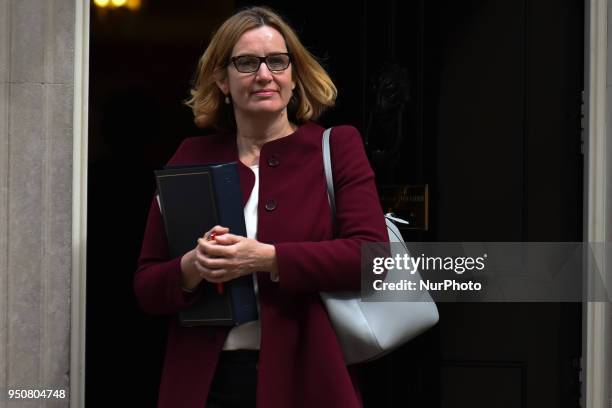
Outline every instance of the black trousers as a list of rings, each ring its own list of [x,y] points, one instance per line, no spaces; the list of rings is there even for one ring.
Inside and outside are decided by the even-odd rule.
[[[253,350],[238,350],[236,351],[223,351],[220,356],[211,387],[206,405],[206,408],[255,408],[256,404],[257,370],[257,365],[259,357],[259,351]]]

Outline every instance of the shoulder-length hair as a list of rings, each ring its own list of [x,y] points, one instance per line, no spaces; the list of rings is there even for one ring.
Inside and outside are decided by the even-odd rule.
[[[294,31],[277,13],[266,7],[253,7],[241,11],[228,18],[215,33],[199,62],[190,98],[184,103],[193,109],[195,125],[202,128],[213,127],[222,130],[232,130],[236,127],[232,106],[224,103],[225,96],[217,86],[216,81],[225,79],[230,58],[234,46],[245,32],[258,27],[269,26],[277,30],[284,37],[287,48],[292,56],[292,75],[296,85],[293,96],[287,108],[289,120],[298,123],[316,119],[328,108],[334,105],[337,95],[337,89],[329,76],[315,58],[301,43]]]

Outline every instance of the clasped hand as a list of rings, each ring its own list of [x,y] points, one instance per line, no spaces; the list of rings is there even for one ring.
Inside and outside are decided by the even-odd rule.
[[[197,241],[197,246],[191,251],[184,255],[181,261],[181,267],[183,271],[184,287],[190,289],[196,286],[203,279],[210,282],[217,283],[225,282],[254,272],[264,272],[277,273],[275,249],[273,245],[265,244],[253,239],[229,233],[229,229],[225,227],[215,226]]]

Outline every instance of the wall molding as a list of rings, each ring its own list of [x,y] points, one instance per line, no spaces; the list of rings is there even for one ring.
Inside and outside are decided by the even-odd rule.
[[[585,155],[584,166],[584,241],[602,243],[606,241],[609,217],[606,200],[609,188],[607,174],[607,110],[608,30],[608,0],[590,0],[586,2],[585,23],[585,128],[584,151]],[[583,338],[582,375],[583,387],[582,406],[588,408],[602,408],[610,406],[610,376],[609,341],[611,312],[609,303],[600,302],[584,302],[583,307]],[[605,251],[594,256],[600,271],[605,271]]]
[[[72,252],[71,309],[70,396],[70,407],[85,407],[85,369],[86,299],[86,254],[87,232],[87,180],[88,158],[88,93],[89,47],[89,0],[75,0],[74,83],[73,146]]]

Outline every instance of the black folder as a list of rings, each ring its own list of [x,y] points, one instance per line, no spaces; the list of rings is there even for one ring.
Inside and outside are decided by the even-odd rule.
[[[238,172],[237,161],[218,165],[169,167],[155,171],[160,208],[164,222],[171,256],[178,257],[191,250],[196,246],[199,237],[216,225],[227,226],[232,234],[246,236],[246,231]],[[180,322],[184,326],[214,325],[221,326],[234,326],[258,319],[257,303],[254,291],[252,275],[247,275],[224,283],[224,290],[222,294],[218,294],[216,284],[202,280],[200,299],[193,305],[179,313]]]

